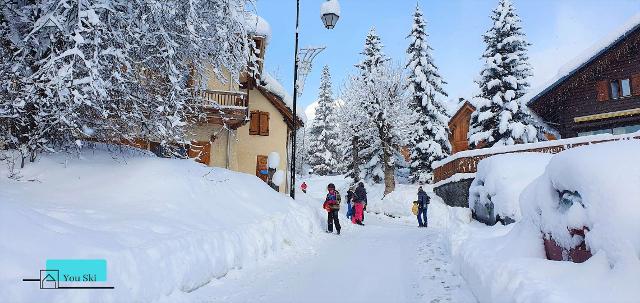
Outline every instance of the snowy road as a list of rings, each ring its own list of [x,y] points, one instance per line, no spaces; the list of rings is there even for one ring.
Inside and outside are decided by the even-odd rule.
[[[342,214],[343,235],[326,234],[311,248],[304,250],[292,250],[277,258],[257,267],[234,271],[222,279],[214,281],[190,294],[189,301],[206,302],[460,302],[475,302],[463,279],[451,270],[447,254],[443,250],[439,229],[422,229],[402,223],[396,220],[370,215],[366,217],[366,227],[355,226],[347,222]]]

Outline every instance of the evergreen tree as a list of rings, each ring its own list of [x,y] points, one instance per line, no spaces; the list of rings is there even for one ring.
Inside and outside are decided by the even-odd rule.
[[[530,45],[525,38],[520,19],[516,12],[514,7],[510,0],[500,0],[497,8],[493,10],[491,17],[492,26],[483,36],[487,48],[482,56],[485,63],[478,82],[480,93],[472,100],[477,110],[472,114],[469,135],[470,147],[511,145],[519,143],[536,142],[545,138],[542,128],[531,116],[522,100],[529,85],[528,79],[532,73],[528,60],[527,49]]]
[[[410,44],[407,50],[408,60],[406,67],[408,71],[408,91],[411,96],[409,105],[414,114],[415,128],[411,144],[412,148],[411,155],[411,178],[412,182],[430,183],[432,179],[432,163],[448,156],[452,150],[448,138],[448,118],[445,107],[442,101],[447,95],[443,87],[445,83],[442,79],[432,57],[432,49],[427,42],[428,35],[426,29],[426,23],[420,8],[416,7],[412,29],[409,36]]]
[[[338,131],[337,124],[338,120],[335,111],[335,103],[332,96],[331,82],[331,78],[328,66],[324,66],[322,73],[318,103],[316,110],[316,114],[309,131],[310,141],[309,151],[310,155],[309,162],[315,174],[321,175],[338,174],[338,161],[339,157],[338,152]]]

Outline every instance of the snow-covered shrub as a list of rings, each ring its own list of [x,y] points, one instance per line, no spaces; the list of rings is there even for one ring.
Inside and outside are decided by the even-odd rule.
[[[485,223],[492,225],[500,220],[507,224],[520,219],[519,196],[526,186],[542,174],[552,155],[541,153],[512,153],[497,155],[481,160],[478,165],[476,176],[469,189],[469,208],[473,211],[476,218]]]
[[[636,263],[640,263],[640,179],[640,141],[633,140],[598,144],[570,149],[555,156],[550,162],[544,174],[534,181],[521,196],[522,215],[534,223],[547,237],[551,237],[562,247],[571,248],[583,241],[582,235],[574,235],[571,231],[586,228],[584,239],[589,249],[595,254],[604,254],[612,264],[631,260]]]

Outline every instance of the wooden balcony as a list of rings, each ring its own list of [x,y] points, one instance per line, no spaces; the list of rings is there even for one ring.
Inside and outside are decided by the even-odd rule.
[[[248,94],[244,92],[240,92],[209,90],[201,90],[201,96],[204,100],[203,109],[206,113],[206,122],[220,125],[225,124],[233,129],[240,127],[248,120],[248,111],[249,99]]]

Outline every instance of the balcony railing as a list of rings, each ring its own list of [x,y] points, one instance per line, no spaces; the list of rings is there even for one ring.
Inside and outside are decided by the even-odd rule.
[[[213,105],[217,104],[221,107],[225,107],[248,108],[248,97],[247,93],[243,92],[220,91],[214,90],[203,90],[201,94],[204,100],[206,105]]]

